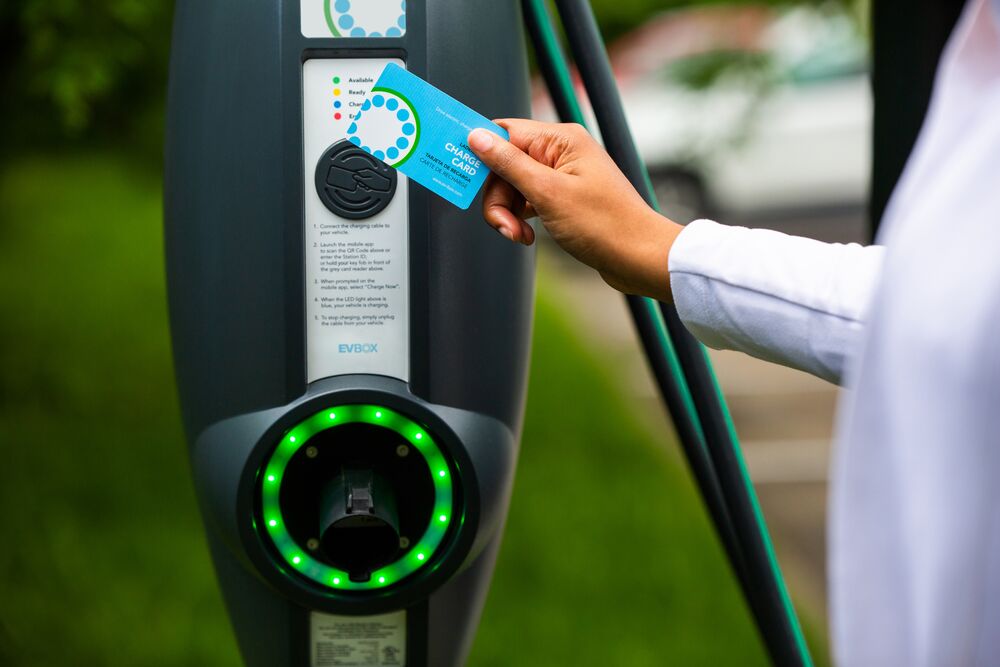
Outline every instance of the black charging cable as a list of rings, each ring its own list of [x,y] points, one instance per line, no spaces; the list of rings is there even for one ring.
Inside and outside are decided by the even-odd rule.
[[[730,563],[745,595],[748,584],[742,555],[700,427],[697,411],[685,384],[679,361],[673,351],[668,332],[654,300],[626,295],[626,300],[657,387],[671,415],[685,459]],[[523,5],[526,26],[535,51],[539,67],[559,117],[563,121],[587,125],[575,95],[568,66],[545,0],[524,0]]]
[[[703,480],[710,494],[703,494],[754,615],[773,663],[780,665],[812,665],[812,661],[773,552],[757,499],[749,480],[734,431],[703,349],[687,332],[672,306],[659,303],[659,313],[669,332],[666,342],[657,340],[657,327],[644,301],[629,296],[629,307],[664,397],[674,419],[685,451],[697,449],[689,444],[701,440],[711,462],[707,472],[700,454],[688,458],[701,490]],[[586,0],[555,0],[565,31],[590,99],[601,101],[593,107],[606,149],[632,183],[650,205],[657,206],[652,188],[631,136],[602,39],[591,8]],[[663,350],[672,343],[686,387],[680,388],[663,366]],[[686,389],[697,413],[697,423],[692,425],[684,399]],[[724,511],[713,507],[712,486],[720,490]],[[735,545],[727,544],[730,529],[735,535]],[[531,26],[532,12],[526,12],[532,33],[540,28]],[[692,431],[702,437],[692,437]]]

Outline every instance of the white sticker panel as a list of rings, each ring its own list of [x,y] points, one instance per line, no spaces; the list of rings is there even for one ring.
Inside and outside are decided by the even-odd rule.
[[[386,59],[315,59],[304,62],[304,151],[307,371],[309,383],[323,378],[354,373],[383,375],[409,381],[409,308],[408,179],[399,173],[395,195],[386,208],[375,216],[361,220],[346,220],[328,210],[316,192],[315,177],[318,161],[332,144],[344,138],[352,115],[358,110],[386,63],[394,62],[404,67],[403,61]]]
[[[406,33],[406,0],[301,0],[301,22],[302,34],[308,38],[350,37],[355,38],[373,38],[400,37]]]
[[[329,615],[316,612],[311,612],[311,667],[403,667],[406,662],[406,611],[400,611],[377,616],[350,617]]]

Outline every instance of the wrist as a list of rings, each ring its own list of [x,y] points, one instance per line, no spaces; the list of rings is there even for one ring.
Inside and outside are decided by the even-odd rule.
[[[669,256],[674,243],[684,227],[657,213],[651,209],[647,219],[643,220],[642,242],[635,244],[635,255],[632,266],[636,268],[637,293],[660,301],[672,303],[669,267]]]
[[[627,294],[644,296],[667,302],[671,301],[668,259],[673,242],[684,228],[649,208],[641,214],[629,216],[619,227],[611,247],[612,251],[600,273],[605,281],[614,288]]]

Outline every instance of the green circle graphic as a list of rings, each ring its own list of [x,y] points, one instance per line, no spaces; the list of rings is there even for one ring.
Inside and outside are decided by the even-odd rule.
[[[331,4],[334,0],[324,0],[324,12],[329,29],[333,37],[342,37],[335,24],[331,9]]]
[[[402,165],[412,156],[418,146],[421,134],[421,122],[416,107],[406,96],[395,90],[382,86],[377,86],[372,89],[372,93],[381,92],[394,95],[407,104],[412,114],[415,130],[409,151],[397,161],[393,163],[393,167],[398,169]]]
[[[299,574],[329,589],[341,591],[360,591],[381,589],[397,583],[429,564],[452,523],[454,516],[452,472],[443,453],[431,435],[417,423],[392,409],[376,405],[351,404],[328,408],[307,418],[284,434],[275,450],[259,472],[262,515],[265,531],[285,563]],[[279,501],[282,481],[289,461],[311,438],[322,431],[352,423],[365,423],[391,429],[406,439],[425,460],[430,470],[434,486],[434,509],[424,533],[398,560],[373,572],[368,582],[351,582],[347,572],[322,563],[312,557],[298,544],[287,530]]]

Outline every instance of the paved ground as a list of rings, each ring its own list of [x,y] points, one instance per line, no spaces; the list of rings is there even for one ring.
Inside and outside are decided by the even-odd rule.
[[[778,551],[779,558],[795,598],[818,624],[826,621],[825,544],[827,475],[837,388],[807,374],[763,362],[738,353],[712,351],[711,356],[743,444],[747,462]],[[566,302],[586,337],[622,371],[623,389],[651,408],[644,411],[654,429],[670,429],[637,344],[623,298],[606,286],[596,274],[570,260],[548,243],[542,243],[541,279],[548,280]],[[787,232],[807,235],[830,241],[849,241],[864,238],[864,224],[860,212],[829,214],[813,219],[791,219],[771,225]]]

